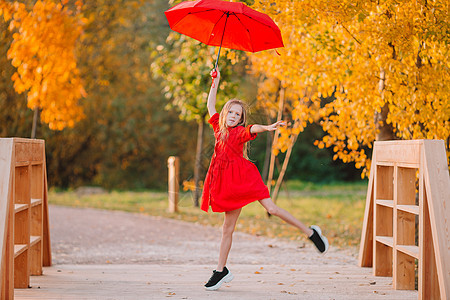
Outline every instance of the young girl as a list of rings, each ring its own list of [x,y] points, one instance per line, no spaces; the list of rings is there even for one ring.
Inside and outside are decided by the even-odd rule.
[[[289,224],[294,226],[307,235],[321,253],[325,253],[329,247],[327,239],[322,235],[319,227],[315,225],[308,227],[285,210],[276,206],[270,197],[268,189],[264,184],[256,166],[247,159],[246,142],[255,139],[258,133],[275,130],[279,127],[286,125],[282,120],[270,125],[251,125],[246,127],[247,114],[243,102],[234,99],[227,102],[219,115],[215,108],[217,91],[220,79],[220,73],[217,69],[217,75],[209,93],[207,105],[210,117],[209,123],[213,126],[216,143],[209,169],[206,176],[202,198],[202,204],[201,209],[208,212],[210,206],[213,212],[225,212],[218,264],[211,277],[205,286],[207,290],[217,290],[225,282],[230,282],[234,277],[230,271],[225,267],[232,242],[232,237],[237,220],[243,207],[251,202],[259,201],[269,214],[277,216]]]

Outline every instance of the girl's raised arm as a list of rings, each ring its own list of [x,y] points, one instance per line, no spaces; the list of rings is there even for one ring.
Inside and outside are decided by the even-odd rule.
[[[211,71],[211,77],[212,75],[212,74],[215,70],[217,73],[217,77],[215,78],[213,78],[213,82],[208,96],[207,105],[208,111],[211,118],[216,112],[217,112],[215,107],[216,103],[216,99],[217,91],[220,79],[220,73],[218,69]]]

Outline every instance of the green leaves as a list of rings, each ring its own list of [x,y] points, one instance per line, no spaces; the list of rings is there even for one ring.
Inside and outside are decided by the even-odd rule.
[[[209,74],[214,67],[218,48],[205,45],[193,39],[172,31],[168,36],[165,44],[153,45],[151,55],[153,61],[151,65],[151,69],[155,78],[161,80],[161,87],[166,97],[169,101],[165,109],[171,109],[176,108],[180,114],[180,118],[187,120],[199,119],[207,115],[206,101],[212,80]],[[220,91],[218,95],[218,106],[222,105],[228,100],[236,96],[238,83],[238,79],[243,73],[236,73],[236,67],[233,65],[232,60],[225,57],[221,57],[219,67],[221,74]],[[245,54],[239,51],[237,60]],[[223,48],[222,55],[227,52]]]

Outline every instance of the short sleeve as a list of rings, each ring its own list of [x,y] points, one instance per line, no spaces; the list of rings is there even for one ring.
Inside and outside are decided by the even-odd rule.
[[[250,125],[246,127],[241,127],[239,134],[239,138],[240,142],[244,143],[255,139],[257,137],[257,133],[251,133],[251,127],[254,125]]]
[[[219,129],[219,115],[220,114],[216,113],[209,119],[208,123],[212,125],[214,132],[217,132]]]

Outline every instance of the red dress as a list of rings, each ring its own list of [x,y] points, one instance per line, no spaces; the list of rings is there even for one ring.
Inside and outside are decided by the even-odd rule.
[[[210,205],[213,212],[222,212],[234,210],[242,207],[254,201],[265,199],[270,197],[269,192],[262,180],[260,173],[255,165],[243,157],[243,147],[245,142],[255,139],[257,135],[256,133],[250,133],[251,125],[246,127],[238,126],[229,129],[229,138],[224,142],[219,137],[219,114],[217,113],[210,118],[209,123],[213,126],[216,142],[214,152],[204,184],[201,209],[207,212]]]

